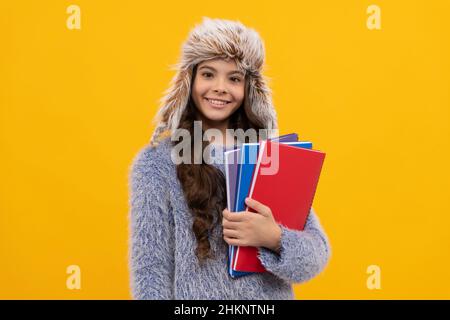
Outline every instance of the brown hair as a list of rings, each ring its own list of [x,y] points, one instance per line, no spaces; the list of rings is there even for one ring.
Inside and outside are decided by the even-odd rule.
[[[185,199],[193,217],[193,222],[192,229],[197,240],[197,245],[195,253],[200,263],[205,262],[207,258],[214,258],[210,249],[209,234],[215,227],[221,224],[222,218],[222,210],[227,207],[226,198],[226,186],[224,174],[214,166],[203,161],[199,164],[194,164],[194,144],[191,142],[191,164],[182,163],[178,164],[176,169],[178,178],[181,184]],[[228,129],[235,129],[242,128],[244,131],[253,127],[259,135],[259,129],[263,129],[261,122],[256,119],[252,112],[250,107],[245,102],[248,90],[248,80],[246,76],[245,91],[246,93],[242,104],[230,117]],[[187,106],[181,117],[178,128],[188,130],[192,138],[194,135],[194,123],[198,111],[190,94]],[[197,65],[194,65],[191,84],[193,84],[196,74]],[[202,153],[209,144],[208,140],[202,142]],[[203,128],[201,133],[204,134]]]

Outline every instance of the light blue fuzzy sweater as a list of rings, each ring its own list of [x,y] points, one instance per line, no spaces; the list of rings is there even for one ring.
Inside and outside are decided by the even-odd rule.
[[[266,248],[259,248],[258,255],[263,265],[269,272],[253,274],[234,279],[227,273],[228,245],[223,239],[222,226],[216,227],[210,234],[211,249],[217,258],[214,260],[208,259],[206,264],[201,267],[194,252],[197,242],[192,229],[193,219],[188,209],[176,172],[176,166],[171,160],[171,138],[166,138],[155,148],[146,145],[135,157],[129,172],[130,211],[129,216],[130,229],[129,250],[129,263],[131,292],[134,299],[198,299],[205,300],[252,299],[259,300],[270,299],[277,300],[294,298],[291,284],[305,282],[319,274],[327,265],[330,255],[330,249],[328,239],[321,226],[318,218],[312,208],[307,221],[304,231],[296,231],[288,229],[281,225],[282,230],[280,255]],[[212,164],[224,172],[223,162]],[[216,146],[213,152],[224,152],[224,147]]]

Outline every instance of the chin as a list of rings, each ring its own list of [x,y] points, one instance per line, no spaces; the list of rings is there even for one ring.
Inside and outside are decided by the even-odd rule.
[[[225,116],[222,112],[222,114],[214,114],[210,112],[209,112],[205,114],[205,116],[208,120],[212,121],[221,122],[227,119],[228,117],[228,112]]]

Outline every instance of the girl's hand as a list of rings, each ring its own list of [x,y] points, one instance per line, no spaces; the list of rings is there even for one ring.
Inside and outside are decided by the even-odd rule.
[[[224,239],[229,245],[242,246],[265,247],[279,253],[279,249],[281,237],[281,229],[274,219],[270,208],[255,200],[254,199],[246,198],[246,204],[257,212],[257,213],[247,211],[235,212],[233,213],[226,209],[223,210],[223,229]]]

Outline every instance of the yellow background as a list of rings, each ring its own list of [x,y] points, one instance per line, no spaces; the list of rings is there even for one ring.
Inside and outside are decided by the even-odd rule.
[[[308,283],[295,285],[296,299],[333,299],[450,298],[449,115],[450,103],[449,1],[221,1],[55,1],[2,1],[0,5],[1,74],[0,81],[0,298],[7,299],[130,299],[127,260],[128,222],[128,168],[136,152],[148,142],[153,129],[151,121],[158,107],[158,101],[173,75],[169,67],[178,60],[181,45],[191,28],[205,16],[238,20],[258,30],[266,46],[266,67],[282,133],[298,132],[301,140],[312,140],[315,149],[325,151],[327,155],[313,205],[330,239],[333,252],[328,269]],[[77,264],[81,269],[81,290],[66,289],[66,267]],[[371,3],[381,7],[381,30],[368,30],[366,9]],[[368,265],[378,265],[381,269],[381,290],[369,290],[366,285]],[[81,30],[68,30],[66,7],[78,4],[81,10]]]

